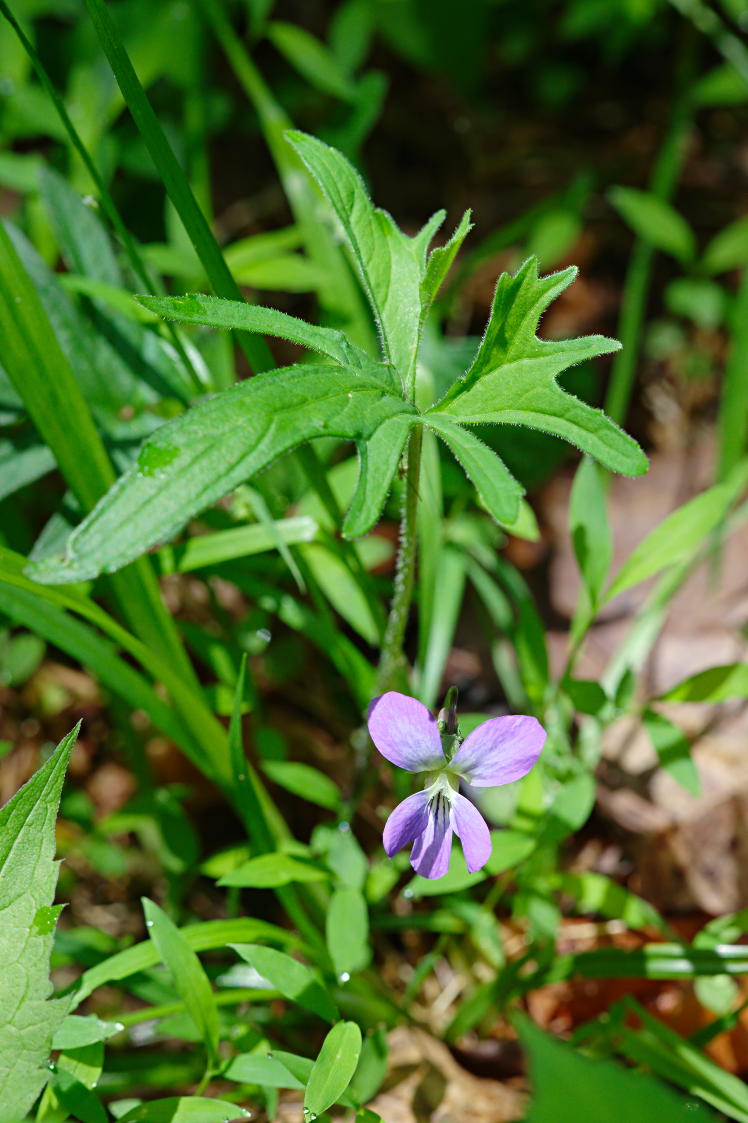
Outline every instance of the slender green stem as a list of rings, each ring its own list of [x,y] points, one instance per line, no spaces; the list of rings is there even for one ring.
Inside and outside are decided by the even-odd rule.
[[[413,592],[417,544],[417,523],[423,430],[419,425],[411,431],[407,453],[406,481],[394,591],[386,627],[376,679],[376,694],[389,690],[392,683],[403,676],[405,660],[403,650],[403,645]]]
[[[138,281],[148,291],[160,291],[161,287],[157,279],[151,276],[143,259],[137,244],[127,228],[106,185],[71,118],[63,101],[51,80],[33,44],[4,0],[0,0],[0,13],[9,23],[29,58],[43,88],[49,97],[69,138],[70,144],[81,160],[98,193],[101,205],[115,232],[126,254],[133,272]],[[180,335],[173,324],[167,324],[166,329],[185,369],[192,389],[200,389],[200,380],[184,348]]]
[[[636,376],[647,303],[650,289],[655,251],[653,247],[641,240],[637,240],[631,256],[625,280],[617,334],[624,346],[614,360],[610,383],[605,403],[605,412],[619,424],[625,421]],[[693,108],[690,94],[694,63],[694,38],[691,27],[685,27],[676,68],[676,87],[678,91],[669,125],[654,165],[648,191],[665,203],[672,197],[683,163],[685,152],[685,139],[691,120]]]
[[[723,385],[718,418],[718,442],[719,446],[718,479],[723,481],[744,454],[748,437],[748,369],[745,364],[748,351],[748,267],[743,272],[735,300],[730,347],[724,374]]]

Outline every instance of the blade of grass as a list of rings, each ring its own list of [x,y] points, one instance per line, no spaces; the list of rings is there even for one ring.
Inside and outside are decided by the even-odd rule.
[[[74,375],[54,333],[35,288],[20,260],[4,227],[0,225],[0,350],[3,366],[12,384],[23,400],[34,424],[54,455],[62,473],[84,509],[89,512],[114,481],[114,472]],[[159,588],[148,560],[140,559],[136,564],[110,578],[111,586],[121,611],[138,635],[166,658],[173,660],[189,681],[195,679],[173,622],[162,602]]]
[[[235,300],[243,299],[214,236],[144,90],[103,0],[86,0],[90,17],[129,110],[148,150],[155,167],[193,245],[216,295]],[[269,350],[262,339],[240,332],[235,335],[252,369],[258,371],[271,368],[274,364]]]
[[[198,255],[216,295],[233,300],[244,299],[226,263],[221,250],[198,204],[136,73],[103,0],[85,0],[100,41],[126,102],[170,198]],[[307,478],[338,526],[341,520],[341,513],[315,451],[304,445],[297,454]],[[272,355],[263,339],[242,331],[234,335],[252,369],[257,373],[275,366]],[[355,568],[354,551],[350,549],[347,555]]]
[[[136,242],[127,228],[105,183],[79,134],[34,45],[27,36],[5,0],[0,0],[0,14],[7,20],[27,54],[43,88],[49,97],[61,121],[72,147],[81,160],[96,189],[102,206],[125,251],[134,274],[149,291],[161,291],[161,286],[150,274]],[[184,349],[179,333],[172,323],[168,328],[168,332],[193,387],[200,389],[200,381]]]
[[[718,480],[724,480],[745,453],[748,436],[748,306],[748,267],[743,272],[734,307],[731,326],[732,331],[729,352],[724,374],[723,386],[718,415]]]
[[[641,239],[637,239],[632,252],[624,284],[619,321],[616,336],[623,343],[614,360],[604,410],[616,423],[624,424],[635,379],[648,297],[650,289],[655,250]],[[676,62],[675,87],[677,91],[673,104],[671,120],[655,161],[648,189],[649,194],[666,203],[672,198],[685,156],[685,139],[692,118],[693,108],[690,96],[694,67],[695,35],[690,27],[683,26],[679,52]]]
[[[321,203],[319,194],[312,185],[299,158],[284,138],[284,132],[292,127],[292,122],[274,98],[228,19],[221,0],[195,0],[226,55],[235,74],[255,109],[267,144],[274,161],[295,220],[302,232],[305,245],[310,258],[319,268],[323,282],[318,291],[321,305],[326,314],[338,325],[343,326],[352,341],[373,355],[377,352],[371,320],[366,308],[361,291],[340,249],[320,218]]]

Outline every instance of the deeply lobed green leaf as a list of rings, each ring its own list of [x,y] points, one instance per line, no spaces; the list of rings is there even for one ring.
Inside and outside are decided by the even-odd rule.
[[[77,727],[62,740],[49,759],[0,811],[0,971],[3,975],[0,990],[0,1099],[5,1123],[14,1123],[26,1115],[50,1074],[44,1067],[48,1059],[54,1035],[63,1020],[69,1002],[63,999],[48,1001],[51,988],[49,973],[53,934],[59,910],[52,905],[57,877],[55,858],[55,821],[67,764],[77,736]]]
[[[616,341],[597,335],[568,340],[540,340],[536,333],[540,317],[552,300],[570,284],[578,271],[573,267],[545,277],[538,276],[537,259],[531,257],[514,276],[503,274],[498,282],[489,322],[472,366],[426,415],[445,415],[462,424],[498,423],[524,425],[557,435],[588,453],[611,470],[635,476],[647,471],[647,460],[637,443],[600,411],[589,406],[557,386],[556,377],[571,365],[620,349]]]

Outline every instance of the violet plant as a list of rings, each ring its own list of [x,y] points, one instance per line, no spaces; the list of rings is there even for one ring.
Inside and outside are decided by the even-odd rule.
[[[235,811],[247,838],[199,863],[199,842],[174,791],[151,787],[141,760],[142,793],[104,826],[86,822],[99,854],[143,860],[121,835],[138,830],[167,883],[167,911],[144,899],[145,938],[131,947],[84,928],[61,933],[56,960],[82,970],[65,994],[46,1002],[55,907],[54,821],[72,734],[0,815],[0,873],[13,907],[0,910],[0,960],[11,965],[13,985],[0,992],[0,1090],[6,1115],[21,1117],[38,1099],[37,1120],[120,1118],[219,1121],[257,1111],[276,1117],[279,1094],[302,1096],[305,1118],[355,1110],[358,1123],[378,1123],[371,1104],[387,1072],[387,1028],[431,1014],[415,1002],[441,956],[465,981],[448,1020],[428,1027],[452,1041],[484,1029],[547,983],[577,977],[696,978],[705,1002],[728,1023],[736,993],[728,976],[748,973],[740,916],[719,919],[692,945],[676,944],[656,909],[604,874],[569,872],[560,860],[560,844],[590,816],[603,730],[617,716],[640,717],[666,767],[686,788],[698,782],[683,733],[656,707],[669,700],[718,702],[746,695],[744,666],[715,667],[642,704],[633,686],[672,598],[714,533],[733,527],[748,470],[736,451],[736,470],[653,532],[608,582],[612,551],[602,468],[636,475],[647,469],[644,454],[611,420],[557,385],[567,367],[618,350],[613,339],[538,339],[541,314],[574,278],[574,268],[542,278],[534,259],[499,279],[485,333],[464,368],[452,375],[432,312],[469,228],[468,214],[445,243],[431,248],[444,217],[441,211],[412,238],[372,204],[359,174],[339,152],[287,125],[217,0],[200,6],[258,111],[310,259],[326,266],[319,294],[323,327],[245,302],[128,60],[103,0],[87,0],[94,26],[175,209],[184,223],[214,295],[141,296],[140,307],[169,321],[168,336],[132,318],[131,287],[158,292],[101,176],[61,106],[61,118],[129,261],[124,272],[96,215],[60,177],[45,169],[41,194],[72,281],[87,298],[75,302],[17,228],[0,231],[0,391],[13,425],[25,411],[41,440],[15,471],[11,486],[21,487],[58,465],[71,491],[30,554],[0,545],[0,612],[94,671],[100,683],[186,753]],[[474,428],[491,425],[525,426],[561,437],[586,452],[575,479],[569,527],[583,584],[563,673],[552,680],[542,622],[520,574],[499,554],[504,532],[532,538],[535,526],[520,485]],[[346,792],[317,768],[264,751],[265,721],[246,652],[261,660],[277,622],[320,650],[337,675],[324,716],[351,763],[352,787]],[[584,1030],[595,1049],[643,1064],[737,1120],[748,1118],[747,1098],[691,1042],[676,1040],[632,1002]],[[512,716],[472,715],[472,731],[461,737],[452,690],[438,719],[429,714],[455,624],[438,612],[459,604],[466,574],[484,606],[494,635],[494,664]],[[531,1118],[559,1123],[556,1073],[572,1073],[591,1090],[590,1123],[610,1118],[609,1078],[635,1123],[683,1118],[684,1101],[618,1066],[591,1075],[578,1054],[517,1022],[540,1092]],[[240,631],[216,616],[205,629],[184,621],[185,643],[160,597],[153,561],[163,574],[202,572],[207,598],[217,575],[251,604]],[[615,596],[654,576],[657,585],[600,684],[576,678],[578,658],[596,614]],[[560,956],[556,941],[563,908],[619,921],[666,940]],[[366,534],[386,508],[391,490],[402,502],[396,577],[385,613],[365,563]],[[288,452],[305,480],[302,491],[273,513],[260,475]],[[346,737],[372,698],[368,727],[400,801],[364,802],[377,777],[360,736]],[[456,512],[428,503],[441,485],[440,440],[467,475]],[[237,384],[209,349],[217,337],[205,328],[233,332],[255,376]],[[359,475],[341,490],[333,457],[314,454],[318,437],[356,444]],[[190,1043],[166,1065],[140,1065],[139,1028]],[[194,925],[184,891],[198,869],[222,911]],[[262,336],[289,339],[317,357],[277,370]],[[302,799],[327,816],[303,842],[284,800]],[[380,947],[397,954],[407,984],[393,988],[380,974]],[[233,492],[231,506],[203,515],[203,531],[164,548],[194,518]],[[413,668],[409,633],[416,582],[421,630]],[[253,707],[257,742],[245,753],[241,714]],[[310,46],[286,27],[274,35],[297,55]],[[126,991],[112,1006],[94,1005],[103,986]],[[523,930],[520,952],[506,950],[509,926]],[[418,947],[409,960],[400,943],[403,930]],[[423,773],[422,790],[412,792],[407,773]],[[689,1101],[689,1118],[706,1119],[703,1108]],[[13,1005],[25,988],[34,1010]],[[402,848],[412,844],[413,879]],[[105,587],[82,584],[112,573]],[[232,713],[229,731],[214,715]]]

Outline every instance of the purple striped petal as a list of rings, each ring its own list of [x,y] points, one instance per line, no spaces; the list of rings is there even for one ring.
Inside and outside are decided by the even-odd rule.
[[[530,716],[506,716],[490,719],[479,726],[465,739],[452,760],[451,767],[469,783],[477,787],[499,786],[517,780],[526,775],[536,762],[546,739],[546,732],[536,719]]]
[[[453,833],[449,803],[446,797],[442,797],[429,810],[426,828],[415,840],[410,857],[411,864],[418,874],[426,878],[438,879],[448,872],[450,862],[452,837]]]
[[[399,767],[412,772],[430,771],[442,767],[445,763],[440,736],[436,720],[425,706],[415,699],[397,692],[391,691],[373,700],[369,707],[368,718],[369,733],[378,751],[388,760]]]
[[[428,793],[423,790],[405,799],[397,805],[387,820],[383,834],[383,844],[388,857],[392,857],[398,850],[414,841],[426,828],[429,816],[428,809]]]
[[[483,867],[492,854],[492,842],[488,826],[477,808],[465,797],[456,792],[452,799],[452,820],[455,832],[461,841],[467,866],[470,873],[476,872]]]

